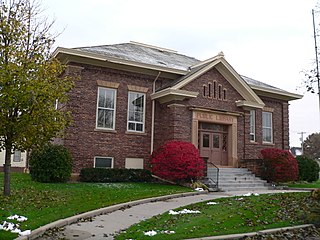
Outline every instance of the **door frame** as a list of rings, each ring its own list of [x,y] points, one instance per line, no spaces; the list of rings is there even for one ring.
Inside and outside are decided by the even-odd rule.
[[[219,124],[228,125],[228,147],[227,151],[228,157],[228,166],[233,167],[238,167],[237,146],[237,125],[238,121],[237,118],[242,114],[232,113],[223,113],[215,111],[205,109],[197,108],[191,108],[192,112],[192,142],[194,146],[198,148],[199,140],[199,122],[203,122]]]

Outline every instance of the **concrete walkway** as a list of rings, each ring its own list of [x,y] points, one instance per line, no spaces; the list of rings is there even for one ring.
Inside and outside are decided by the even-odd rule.
[[[211,200],[223,197],[239,196],[249,192],[227,192],[205,193],[191,196],[187,196],[172,198],[167,198],[162,200],[156,199],[149,199],[140,203],[134,204],[121,204],[123,205],[112,210],[113,207],[105,208],[106,211],[96,210],[101,212],[104,215],[94,214],[100,216],[93,217],[88,221],[76,222],[71,219],[69,222],[75,222],[75,223],[68,225],[61,229],[61,231],[51,233],[47,231],[48,236],[43,236],[37,239],[49,240],[56,239],[81,240],[87,239],[90,240],[99,240],[103,239],[108,240],[112,240],[114,235],[136,223],[176,208],[199,202]],[[262,191],[254,191],[254,193],[264,194],[265,193],[294,192],[289,190],[286,191],[282,190],[264,190]],[[64,225],[62,223],[56,223],[57,227]],[[29,235],[30,239],[36,239]],[[80,219],[76,216],[72,218]]]

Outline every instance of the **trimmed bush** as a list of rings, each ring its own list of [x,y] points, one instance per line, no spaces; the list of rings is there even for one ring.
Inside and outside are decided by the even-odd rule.
[[[317,162],[316,161],[305,156],[297,156],[296,158],[298,162],[299,170],[299,180],[311,182],[316,181],[319,179],[319,166]]]
[[[37,150],[32,151],[29,162],[30,168],[30,174],[32,179],[39,182],[52,183],[61,182],[65,182],[69,180],[71,176],[72,166],[72,161],[71,156],[68,150],[64,146],[48,144],[42,148]]]
[[[297,161],[294,157],[289,151],[274,148],[262,149],[261,153],[263,157],[264,173],[264,177],[270,182],[283,182],[294,181],[298,179],[298,165]]]
[[[162,178],[173,181],[187,181],[198,178],[203,176],[205,165],[204,161],[200,156],[198,149],[190,142],[174,141],[170,141],[160,147],[152,153],[151,158],[151,168],[153,174]]]
[[[109,182],[148,182],[152,181],[152,176],[150,171],[149,170],[141,169],[115,169],[95,168],[85,168],[81,170],[80,175],[80,181],[83,182],[100,182],[104,183]]]

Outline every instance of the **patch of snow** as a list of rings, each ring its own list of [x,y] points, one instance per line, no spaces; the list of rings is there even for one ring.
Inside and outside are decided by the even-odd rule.
[[[259,196],[259,194],[257,193],[249,193],[251,192],[241,195],[243,196],[250,196],[254,195],[255,196]]]
[[[184,214],[188,214],[201,213],[200,211],[196,210],[182,209],[184,210],[178,211],[170,210],[169,213],[169,215],[173,215]]]
[[[26,230],[21,232],[20,233],[21,236],[26,236],[31,234],[31,230]]]
[[[217,205],[219,203],[215,202],[207,202],[207,205]]]
[[[16,233],[22,236],[26,236],[31,234],[31,230],[29,230],[21,231],[20,226],[19,224],[11,223],[12,222],[3,221],[0,225],[0,230],[9,231],[13,233]],[[13,216],[9,216],[7,219],[11,220],[15,220],[19,222],[22,222],[27,220],[27,218],[23,216],[15,215],[11,215]]]
[[[15,215],[11,215],[13,216],[10,216],[6,219],[13,220],[17,220],[18,222],[22,222],[27,221],[27,218],[23,216]]]
[[[202,188],[196,188],[193,190],[201,192],[205,190]]]
[[[244,199],[245,198],[237,198],[236,200],[240,201]]]
[[[175,234],[175,231],[169,230],[163,230],[165,231],[161,231],[161,233],[168,234]]]
[[[144,235],[147,236],[153,236],[157,235],[157,232],[153,230],[145,232],[144,231]]]

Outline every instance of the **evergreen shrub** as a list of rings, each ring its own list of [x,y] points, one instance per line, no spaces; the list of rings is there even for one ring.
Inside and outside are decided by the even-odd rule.
[[[151,156],[151,169],[153,174],[159,177],[164,179],[178,182],[181,181],[188,181],[196,179],[203,176],[204,172],[205,165],[204,161],[201,157],[197,148],[193,144],[189,142],[177,141],[169,141],[154,151]]]
[[[273,148],[262,149],[261,152],[263,159],[264,171],[263,176],[270,182],[285,182],[298,180],[298,176],[299,172],[297,160],[294,157],[289,151]]]
[[[305,156],[297,156],[296,158],[298,162],[299,170],[299,180],[304,181],[310,182],[317,181],[319,178],[319,166],[317,162],[316,161]]]
[[[49,144],[39,149],[35,150],[31,152],[29,164],[30,168],[30,174],[32,179],[39,182],[54,183],[61,182],[65,182],[69,180],[71,176],[72,168],[72,161],[71,156],[68,150],[62,145],[57,145]]]
[[[80,181],[83,182],[98,182],[102,183],[113,182],[149,182],[153,179],[150,171],[145,169],[115,169],[95,168],[85,168],[81,170],[80,175]]]

